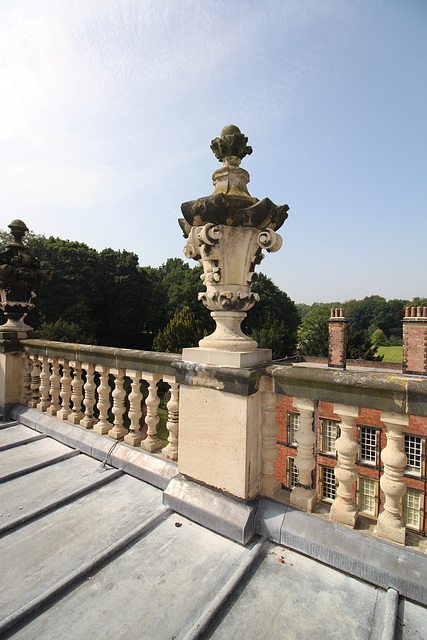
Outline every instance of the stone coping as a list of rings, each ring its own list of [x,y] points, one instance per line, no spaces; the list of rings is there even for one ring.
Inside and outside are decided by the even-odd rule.
[[[68,360],[119,368],[125,368],[140,371],[175,376],[175,371],[171,365],[182,360],[180,355],[150,351],[137,350],[100,346],[59,342],[36,339],[26,339],[21,342],[27,351],[32,354],[57,358],[63,358]]]
[[[275,363],[261,364],[243,368],[216,366],[183,361],[180,355],[155,352],[56,342],[36,339],[28,339],[21,342],[27,351],[33,354],[119,368],[128,369],[175,377],[177,382],[185,385],[216,389],[239,395],[248,396],[259,391],[262,376],[273,377],[277,394],[301,397],[329,402],[334,402],[404,414],[427,416],[427,377],[395,373],[391,371],[356,370],[345,370],[314,366],[309,364]]]
[[[275,393],[281,394],[375,409],[404,414],[409,414],[427,416],[427,377],[409,376],[390,372],[370,371],[353,371],[306,366],[277,366],[273,364],[268,370],[275,380]]]

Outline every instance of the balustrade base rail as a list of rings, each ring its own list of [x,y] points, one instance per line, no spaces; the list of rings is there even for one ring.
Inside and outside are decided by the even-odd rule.
[[[98,460],[102,463],[122,470],[130,475],[164,490],[168,485],[171,479],[178,475],[177,464],[158,455],[149,453],[140,449],[134,448],[118,441],[113,442],[109,437],[98,434],[92,430],[88,431],[81,429],[77,429],[72,425],[34,409],[21,405],[15,405],[11,410],[11,417],[20,423],[53,438],[58,441]]]

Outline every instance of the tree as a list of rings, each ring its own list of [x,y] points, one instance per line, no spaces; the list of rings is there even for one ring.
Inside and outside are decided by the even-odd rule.
[[[61,318],[54,322],[43,322],[38,330],[39,337],[43,339],[62,342],[89,344],[93,343],[93,336],[86,335],[80,326],[73,322],[68,322]]]
[[[305,316],[298,330],[298,336],[300,348],[303,355],[311,356],[326,357],[328,353],[329,330],[328,325],[328,319],[330,316],[330,305],[323,305],[314,308]]]
[[[203,323],[208,333],[214,331],[214,324],[210,316],[210,311],[203,306],[198,300],[198,293],[204,290],[203,282],[200,277],[203,272],[201,267],[191,267],[180,258],[171,258],[158,268],[148,267],[141,268],[147,278],[149,294],[146,302],[149,310],[146,327],[148,339],[157,335],[177,313],[186,306],[190,308],[198,319]]]
[[[376,355],[376,346],[372,345],[368,331],[365,329],[359,330],[355,329],[353,325],[349,323],[347,331],[347,359],[358,359],[382,361],[383,356]]]
[[[250,336],[257,342],[259,348],[266,348],[272,350],[272,356],[273,360],[279,359],[291,354],[294,352],[294,348],[290,349],[285,346],[289,343],[289,330],[285,322],[279,320],[268,311],[263,317],[263,320],[258,327],[253,329]]]
[[[305,316],[299,328],[298,333],[302,355],[324,357],[328,356],[329,336],[328,319],[330,316],[330,308],[328,304],[323,306],[314,308]],[[371,345],[369,334],[366,329],[357,330],[350,322],[347,328],[347,358],[351,359],[382,360],[382,356],[376,356],[376,348]]]
[[[381,346],[387,346],[389,345],[389,341],[386,336],[382,330],[378,328],[371,336],[371,344],[376,347]]]
[[[242,325],[243,331],[255,339],[261,348],[273,348],[273,358],[277,359],[295,354],[297,331],[300,319],[296,305],[271,279],[260,273],[258,281],[252,286],[252,290],[260,295],[260,300],[253,308],[248,311],[248,315]]]
[[[198,343],[207,333],[204,329],[203,324],[195,315],[190,308],[187,306],[182,309],[172,318],[164,329],[160,330],[153,342],[153,346],[156,351],[175,353],[181,353],[183,348],[190,347],[196,347]]]

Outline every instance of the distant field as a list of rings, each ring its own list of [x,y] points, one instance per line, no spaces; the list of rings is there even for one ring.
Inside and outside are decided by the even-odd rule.
[[[402,359],[403,347],[401,346],[382,346],[377,348],[377,355],[383,355],[383,362],[398,363],[402,363]]]

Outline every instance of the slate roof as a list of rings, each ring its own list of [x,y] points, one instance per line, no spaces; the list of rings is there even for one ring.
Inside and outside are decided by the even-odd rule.
[[[134,449],[20,406],[12,413],[17,420],[0,425],[0,533],[1,539],[0,636],[24,639],[91,638],[137,639],[248,638],[281,638],[416,639],[427,638],[427,557],[346,529],[263,498],[246,505],[181,477],[174,464]]]

